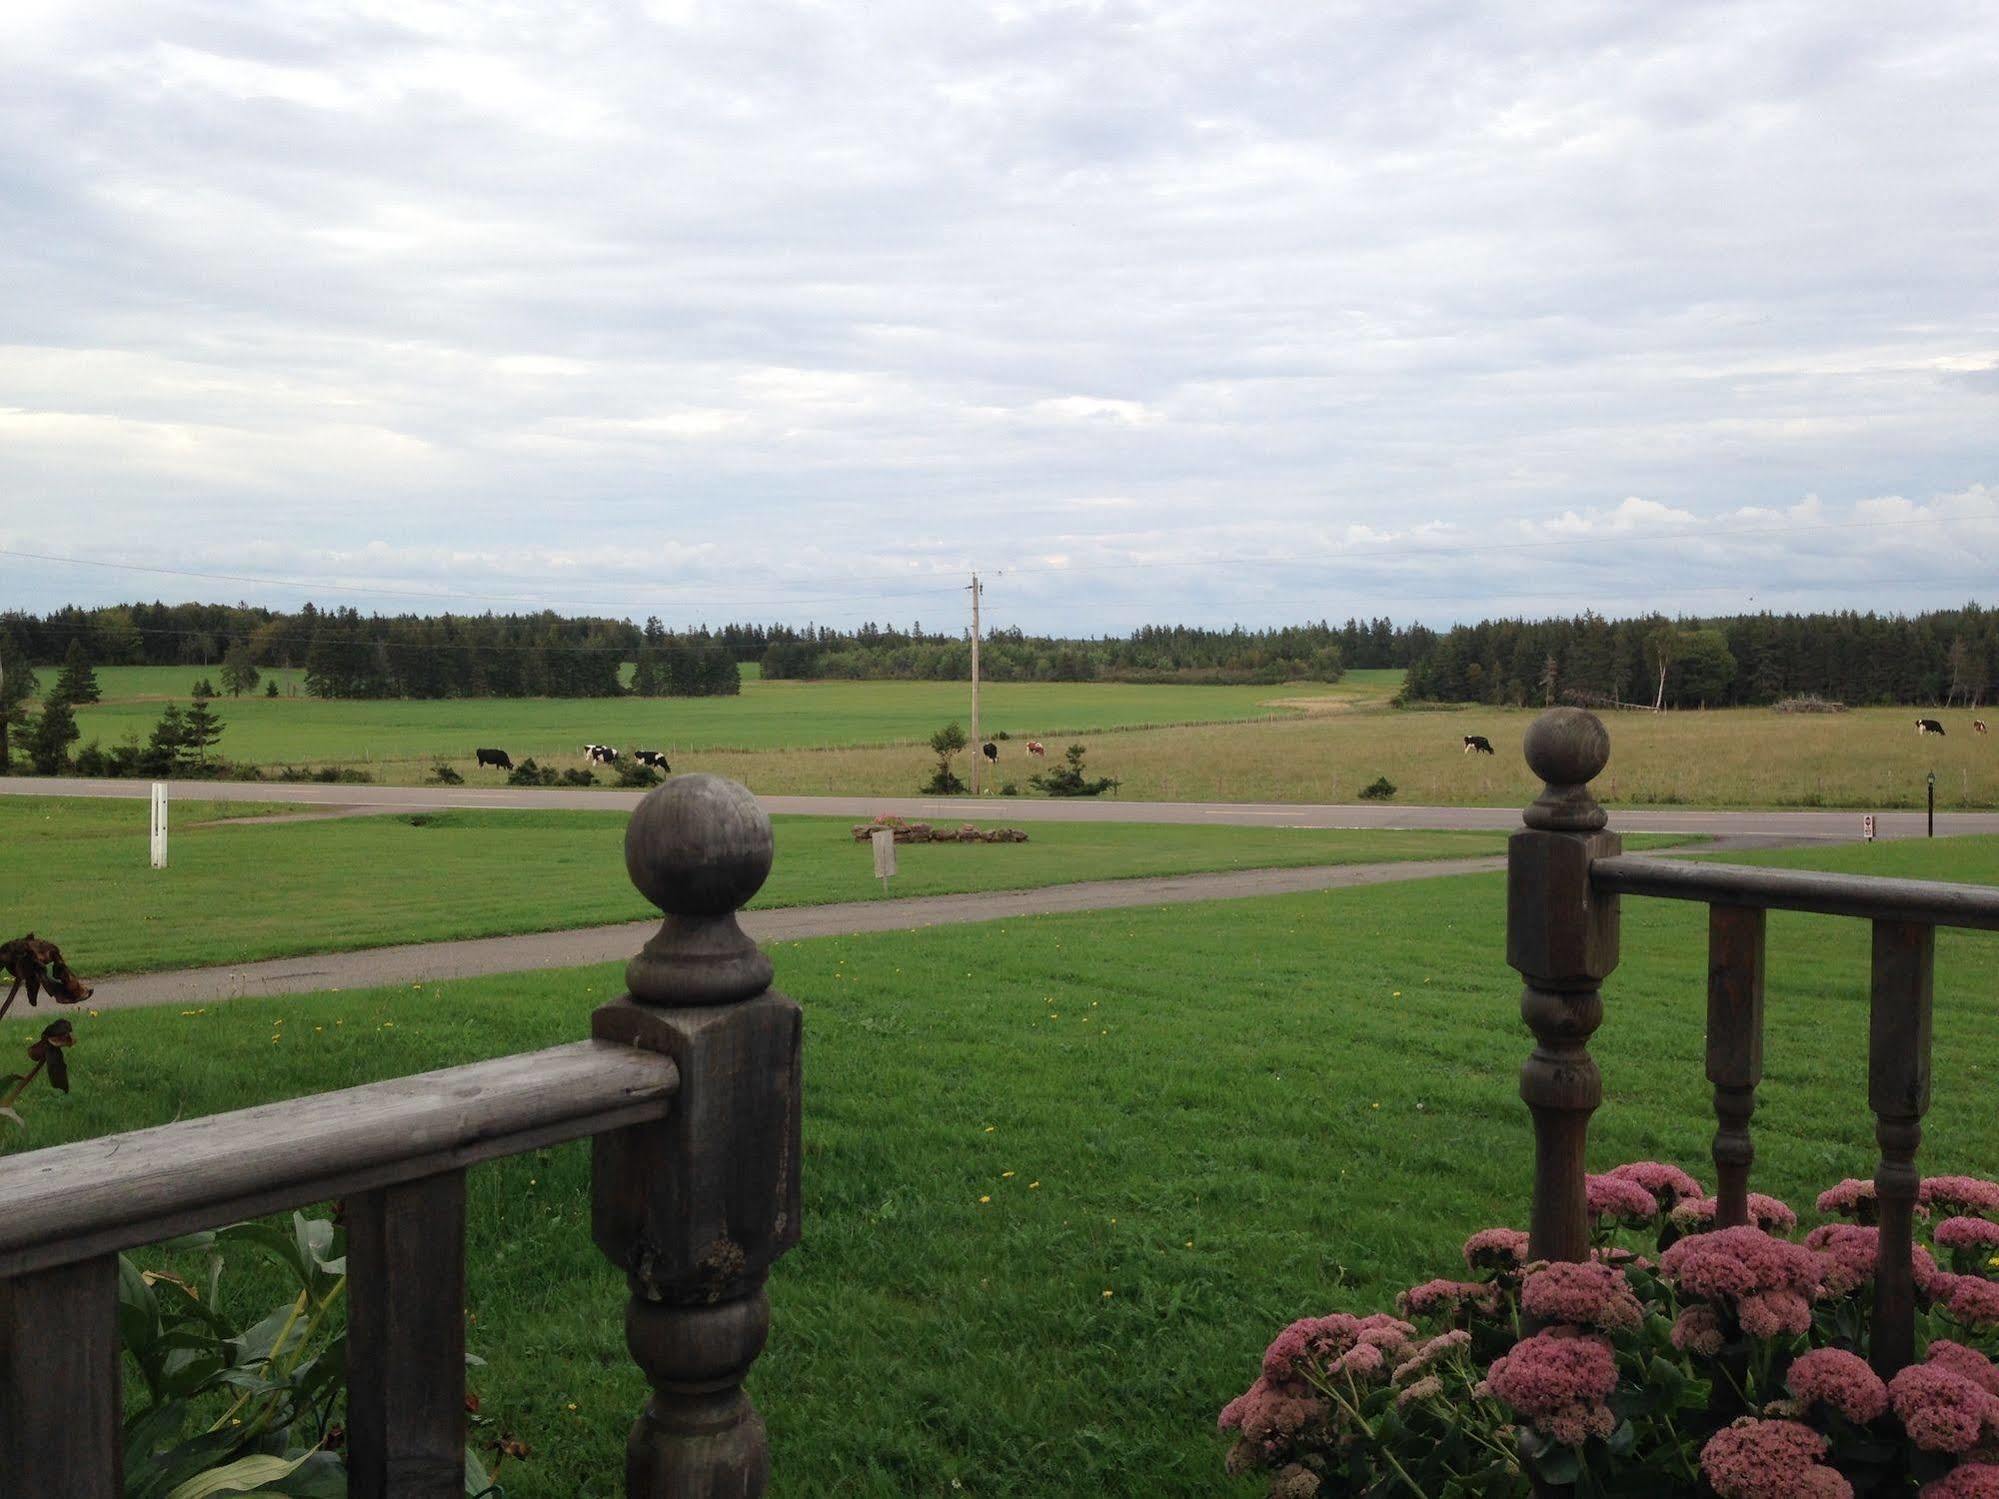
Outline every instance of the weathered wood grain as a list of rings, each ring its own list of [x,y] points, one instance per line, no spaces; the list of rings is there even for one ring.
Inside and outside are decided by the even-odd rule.
[[[603,1041],[585,1042],[0,1158],[0,1276],[17,1275],[210,1227],[454,1170],[478,1162],[663,1118],[678,1084],[677,1070],[666,1054]]]
[[[352,1499],[461,1499],[464,1492],[465,1394],[465,1180],[462,1170],[353,1195],[347,1199],[349,1493]]]
[[[117,1261],[106,1255],[0,1281],[0,1494],[71,1499],[124,1499],[120,1351],[117,1322]]]
[[[1711,1152],[1718,1173],[1716,1227],[1738,1226],[1748,1222],[1747,1193],[1755,1147],[1748,1127],[1756,1106],[1756,1089],[1762,1076],[1766,913],[1762,908],[1718,905],[1710,907],[1706,1058],[1706,1074],[1713,1088],[1718,1125]]]

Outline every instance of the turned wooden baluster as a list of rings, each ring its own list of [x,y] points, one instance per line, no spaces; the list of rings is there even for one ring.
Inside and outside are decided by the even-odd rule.
[[[1749,1176],[1755,1153],[1749,1128],[1762,1071],[1766,911],[1760,907],[1714,905],[1709,908],[1709,965],[1705,1072],[1714,1090],[1714,1106],[1718,1124],[1711,1151],[1718,1175],[1716,1227],[1740,1226],[1749,1222],[1747,1201]]]
[[[1537,1043],[1522,1071],[1520,1091],[1533,1116],[1536,1152],[1529,1253],[1533,1258],[1580,1261],[1587,1257],[1589,1241],[1585,1186],[1587,1123],[1601,1101],[1601,1077],[1586,1045],[1603,1018],[1599,986],[1618,961],[1618,903],[1615,894],[1598,895],[1589,884],[1591,861],[1622,852],[1618,836],[1602,831],[1608,816],[1589,793],[1588,784],[1609,761],[1609,735],[1595,715],[1576,708],[1553,708],[1535,718],[1522,746],[1529,766],[1547,785],[1523,816],[1527,829],[1511,836],[1508,861],[1508,962],[1526,979],[1520,1010]]]
[[[798,1241],[800,1209],[800,1009],[770,987],[772,964],[739,927],[735,913],[760,888],[771,866],[770,822],[745,787],[717,776],[683,774],[650,792],[630,820],[625,843],[627,870],[638,889],[666,914],[661,928],[626,970],[628,994],[593,1015],[593,1035],[670,1054],[681,1075],[674,1108],[665,1120],[596,1137],[593,1158],[593,1237],[628,1277],[627,1345],[654,1390],[627,1441],[627,1499],[748,1499],[765,1491],[771,1465],[763,1423],[741,1386],[769,1330],[769,1309],[763,1286],[770,1264]]]
[[[1873,1367],[1885,1379],[1913,1361],[1915,1301],[1911,1253],[1913,1217],[1920,1181],[1915,1159],[1930,1098],[1934,928],[1926,924],[1878,920],[1873,925],[1869,1058],[1869,1104],[1877,1119],[1876,1134],[1882,1152],[1876,1175],[1878,1247],[1873,1318]]]

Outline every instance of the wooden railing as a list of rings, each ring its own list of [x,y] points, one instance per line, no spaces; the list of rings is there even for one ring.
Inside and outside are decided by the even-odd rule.
[[[595,1011],[590,1041],[0,1159],[0,1465],[10,1494],[120,1499],[123,1492],[116,1255],[123,1250],[265,1213],[343,1198],[348,1232],[348,1464],[353,1499],[462,1499],[464,1450],[464,1169],[479,1162],[593,1136],[593,1239],[628,1278],[627,1345],[654,1392],[626,1444],[626,1492],[630,1499],[761,1494],[770,1468],[762,1424],[741,1386],[768,1332],[767,1271],[800,1235],[800,1009],[769,986],[773,969],[735,920],[771,867],[771,825],[746,789],[715,776],[680,776],[647,795],[628,825],[624,851],[632,882],[666,914],[661,929],[627,968],[628,995]]]
[[[1525,979],[1521,1013],[1538,1042],[1522,1072],[1521,1093],[1534,1118],[1536,1157],[1529,1253],[1535,1258],[1581,1260],[1589,1253],[1585,1153],[1589,1117],[1602,1100],[1601,1078],[1586,1045],[1602,1020],[1601,985],[1618,963],[1620,896],[1645,895],[1702,901],[1709,905],[1706,1067],[1718,1123],[1712,1151],[1718,1177],[1717,1227],[1745,1224],[1753,1144],[1749,1129],[1762,1072],[1766,911],[1786,909],[1865,919],[1873,924],[1867,1103],[1876,1117],[1879,1245],[1873,1318],[1873,1364],[1886,1378],[1913,1358],[1915,1305],[1911,1231],[1920,1181],[1915,1159],[1929,1102],[1935,928],[1942,925],[1999,930],[1999,890],[1922,881],[1684,863],[1624,855],[1588,785],[1609,761],[1609,734],[1594,714],[1558,707],[1538,716],[1525,737],[1525,758],[1546,785],[1510,841],[1508,868],[1508,961]]]

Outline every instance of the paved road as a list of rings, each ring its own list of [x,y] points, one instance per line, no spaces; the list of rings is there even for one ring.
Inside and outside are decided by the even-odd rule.
[[[949,824],[960,821],[1161,823],[1342,829],[1513,830],[1520,826],[1520,811],[1512,808],[1055,800],[992,797],[943,799],[848,796],[819,797],[765,796],[759,799],[768,812],[864,818],[882,813]],[[462,787],[360,787],[311,784],[175,782],[172,796],[217,801],[254,801],[348,810],[354,815],[448,808],[630,810],[642,792]],[[1632,807],[1613,809],[1611,827],[1624,832],[1854,841],[1863,835],[1858,811],[1755,812]],[[146,782],[0,776],[0,794],[147,799]],[[1999,813],[1938,813],[1937,834],[1999,833]],[[1877,836],[1891,840],[1924,836],[1924,814],[1917,812],[1879,813]]]
[[[624,960],[635,954],[659,925],[655,920],[544,933],[401,946],[101,979],[89,1004],[94,1008],[205,1004],[250,995],[272,995],[412,983]],[[1046,914],[1284,894],[1499,870],[1503,858],[1479,858],[1262,870],[1076,883],[1028,890],[895,899],[746,912],[741,923],[754,940],[764,943]]]

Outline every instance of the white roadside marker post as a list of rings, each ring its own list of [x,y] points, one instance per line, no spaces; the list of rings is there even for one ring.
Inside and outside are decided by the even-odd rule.
[[[166,781],[153,781],[152,786],[152,868],[159,869],[166,867]]]

